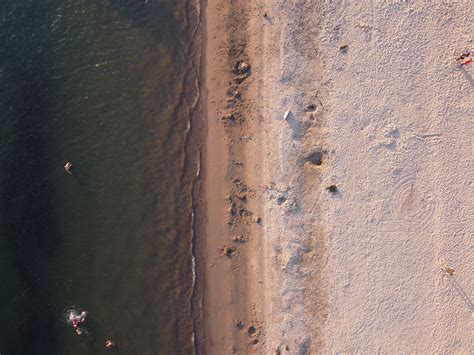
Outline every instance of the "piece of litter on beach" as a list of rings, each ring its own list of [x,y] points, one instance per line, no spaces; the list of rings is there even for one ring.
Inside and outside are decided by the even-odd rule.
[[[252,326],[249,326],[247,330],[248,334],[250,337],[254,337],[257,336],[257,329],[254,325],[250,325]]]
[[[283,116],[283,118],[285,121],[288,117],[290,113],[290,112],[289,108],[288,110],[286,110]]]
[[[455,270],[446,264],[445,264],[441,266],[441,269],[448,274],[452,276],[455,274]]]

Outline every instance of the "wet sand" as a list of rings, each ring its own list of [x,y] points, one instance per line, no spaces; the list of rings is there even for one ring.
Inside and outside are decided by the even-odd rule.
[[[255,179],[252,158],[257,155],[248,149],[248,145],[257,138],[253,131],[249,107],[251,97],[249,93],[254,74],[252,65],[251,74],[241,83],[237,82],[239,75],[232,72],[237,61],[249,59],[249,53],[245,45],[247,34],[246,23],[249,10],[243,2],[208,1],[206,12],[206,25],[207,33],[205,55],[206,88],[207,94],[207,136],[203,166],[203,194],[206,205],[206,225],[202,231],[206,236],[200,239],[204,244],[204,268],[201,272],[204,289],[203,296],[204,340],[200,348],[206,353],[228,353],[234,351],[244,353],[259,347],[262,313],[260,300],[263,293],[263,276],[257,256],[262,249],[262,227],[254,221],[260,213],[256,197],[259,179]],[[230,113],[236,118],[221,119]],[[231,26],[227,20],[230,16],[234,19]],[[235,32],[237,25],[241,26],[239,31]]]

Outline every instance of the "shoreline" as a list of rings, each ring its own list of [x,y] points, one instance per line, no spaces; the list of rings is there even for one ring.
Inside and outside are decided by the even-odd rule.
[[[191,299],[191,303],[193,322],[193,346],[196,354],[203,354],[203,301],[204,294],[203,285],[205,276],[204,269],[205,254],[202,245],[205,238],[205,231],[203,227],[206,223],[206,213],[207,205],[205,201],[205,186],[204,182],[205,176],[205,170],[206,148],[205,142],[207,137],[207,106],[206,67],[206,46],[207,42],[206,21],[206,14],[207,0],[196,0],[200,8],[201,46],[201,50],[199,67],[200,73],[200,82],[199,89],[200,95],[198,105],[200,110],[199,121],[195,128],[199,134],[199,152],[200,156],[199,173],[194,184],[198,184],[197,192],[193,190],[193,236],[191,248],[194,261],[194,271],[195,275],[193,291]]]

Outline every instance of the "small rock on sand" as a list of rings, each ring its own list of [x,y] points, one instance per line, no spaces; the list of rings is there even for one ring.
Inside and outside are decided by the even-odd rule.
[[[238,330],[242,330],[244,327],[244,322],[240,320],[237,319],[234,324],[235,324],[235,326]]]
[[[230,258],[234,256],[235,254],[236,249],[237,248],[233,247],[224,246],[222,249],[222,254],[227,257]]]
[[[249,326],[247,330],[248,334],[250,337],[254,337],[257,336],[257,330],[255,326],[254,325],[250,325],[252,326]]]

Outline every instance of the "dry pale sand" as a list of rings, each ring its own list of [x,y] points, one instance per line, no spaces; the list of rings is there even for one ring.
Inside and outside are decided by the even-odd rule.
[[[474,7],[470,1],[283,1],[209,0],[206,9],[206,81],[207,135],[204,165],[204,197],[207,217],[200,241],[204,259],[200,271],[203,290],[203,322],[198,351],[208,354],[423,353],[473,353],[472,312],[473,227],[472,154],[473,81],[472,66],[458,67],[454,59],[464,49],[472,47]],[[232,71],[240,59],[251,65],[251,74],[241,82]],[[456,271],[452,276],[440,268],[445,263]],[[221,119],[225,114],[233,114],[235,122]],[[326,189],[329,185],[338,186],[335,194]],[[230,256],[223,255],[222,247],[229,247]]]

